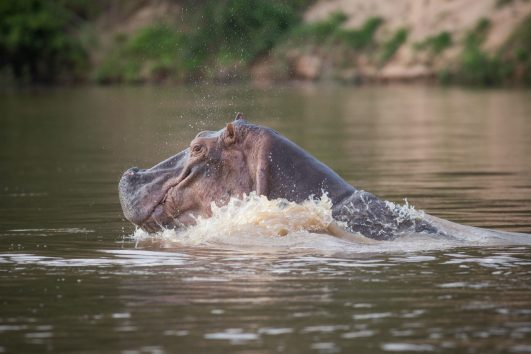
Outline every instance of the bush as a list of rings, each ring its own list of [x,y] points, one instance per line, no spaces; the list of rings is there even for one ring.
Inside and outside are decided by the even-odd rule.
[[[488,32],[491,23],[486,19],[480,19],[474,28],[466,36],[464,42],[464,47],[460,57],[459,66],[457,71],[455,80],[460,83],[475,86],[493,86],[501,84],[510,74],[512,70],[510,63],[504,62],[497,56],[488,54],[480,48]]]
[[[501,8],[511,4],[515,1],[513,0],[497,0],[496,3],[496,8]]]
[[[339,34],[352,48],[357,49],[362,49],[367,47],[373,43],[373,38],[375,33],[380,26],[383,22],[382,18],[376,17],[371,17],[365,21],[361,28],[353,30],[342,30]]]
[[[511,73],[511,65],[503,62],[495,56],[492,56],[484,52],[478,46],[473,46],[471,47],[465,47],[460,60],[460,67],[458,71],[458,75],[457,80],[464,84],[476,86],[492,86],[501,84],[506,77]]]
[[[396,52],[407,39],[408,34],[407,30],[402,28],[396,31],[394,35],[387,41],[383,45],[381,61],[383,64],[393,57]]]
[[[160,79],[168,76],[178,79],[186,79],[205,74],[207,66],[226,65],[236,62],[248,63],[271,49],[284,34],[299,20],[296,10],[296,5],[288,5],[280,1],[252,0],[228,0],[224,1],[208,1],[195,10],[196,14],[181,30],[167,26],[153,26],[140,30],[122,44],[118,44],[118,49],[109,55],[97,72],[96,77],[98,81],[103,82],[124,80],[129,81],[142,81],[146,74],[151,78]]]
[[[87,65],[87,55],[79,43],[69,32],[75,17],[66,7],[61,6],[58,2],[42,0],[19,0],[15,1],[0,1],[0,69],[8,69],[18,81],[43,82],[51,82],[63,75],[79,77]]]
[[[481,46],[484,41],[490,27],[490,21],[482,17],[477,23],[475,27],[470,31],[469,31],[465,37],[464,42],[465,47],[477,47]]]
[[[514,66],[514,80],[517,82],[523,83],[527,85],[531,85],[531,16],[528,16],[522,23],[512,34],[508,40],[500,50],[500,56],[504,61],[512,63]]]
[[[313,41],[321,41],[329,38],[333,35],[337,34],[341,27],[348,17],[342,12],[337,12],[330,14],[328,18],[324,20],[315,22],[302,24],[294,29],[290,36],[291,38],[296,39],[301,39]]]
[[[115,50],[107,56],[96,72],[96,81],[103,83],[120,81],[133,82],[144,81],[148,79],[155,79],[160,80],[171,76],[176,77],[180,74],[183,75],[182,52],[185,41],[183,35],[177,31],[165,25],[156,25],[142,28],[129,38],[122,36],[118,36],[115,40]]]
[[[373,43],[374,34],[383,22],[381,18],[377,17],[373,17],[366,20],[364,24],[359,29],[347,29],[343,28],[343,24],[349,18],[342,12],[336,12],[329,15],[327,19],[311,23],[301,24],[292,31],[288,37],[292,40],[303,40],[311,42],[322,42],[328,40],[336,40],[342,43],[346,43],[350,47],[356,49],[362,49],[367,47]]]
[[[281,37],[297,23],[300,19],[295,6],[282,1],[252,0],[228,0],[224,1],[209,1],[205,6],[202,18],[196,26],[197,30],[189,31],[190,54],[198,56],[200,62],[204,60],[207,54],[216,54],[222,51],[226,53],[232,53],[235,58],[247,62],[268,51],[279,41]]]
[[[348,18],[346,14],[342,12],[333,12],[325,20],[309,23],[305,23],[298,26],[287,36],[293,42],[298,41],[302,41],[319,44],[326,42],[333,42],[337,44],[345,44],[349,47],[357,50],[369,47],[374,41],[374,35],[383,22],[382,18],[376,17],[368,18],[360,28],[352,29],[343,28],[344,23]]]
[[[423,42],[417,43],[416,48],[421,50],[426,49],[435,54],[439,54],[452,45],[452,37],[450,33],[446,31],[444,31],[436,35],[426,38]]]

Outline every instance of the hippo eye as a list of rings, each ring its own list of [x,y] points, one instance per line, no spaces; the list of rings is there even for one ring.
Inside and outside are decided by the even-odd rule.
[[[203,147],[201,145],[197,144],[198,145],[194,145],[192,148],[192,152],[195,153],[200,153],[202,151]]]

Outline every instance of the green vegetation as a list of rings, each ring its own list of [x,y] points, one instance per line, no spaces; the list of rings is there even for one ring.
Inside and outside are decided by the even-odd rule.
[[[182,57],[180,50],[183,46],[185,39],[183,35],[167,26],[161,25],[157,25],[141,29],[129,38],[118,36],[115,40],[116,45],[113,51],[111,51],[96,71],[95,79],[99,82],[104,83],[122,81],[134,83],[151,79],[163,79],[179,74],[183,68]]]
[[[477,24],[464,38],[463,49],[455,70],[447,69],[439,74],[441,82],[458,83],[473,86],[497,86],[509,83],[517,83],[531,85],[531,16],[528,16],[514,32],[506,43],[495,53],[488,53],[481,48],[490,27],[490,22],[485,19],[479,20]]]
[[[206,49],[215,54],[227,52],[235,53],[236,57],[247,62],[271,49],[287,31],[300,21],[300,17],[296,11],[297,7],[281,1],[255,0],[228,0],[224,1],[212,1],[207,3],[203,12],[202,20],[198,22],[197,30],[190,32],[191,54],[201,55]]]
[[[390,61],[408,38],[408,29],[400,28],[381,41],[377,35],[384,22],[382,18],[372,16],[357,28],[346,28],[348,16],[341,12],[333,13],[324,20],[310,23],[301,23],[302,15],[306,7],[316,0],[222,0],[182,1],[177,5],[167,0],[169,8],[182,10],[183,16],[164,16],[161,22],[155,14],[147,27],[139,28],[134,19],[141,9],[149,9],[150,4],[144,0],[113,0],[112,5],[106,0],[17,0],[13,1],[0,1],[0,84],[29,83],[64,83],[89,80],[101,83],[125,82],[129,83],[170,81],[225,80],[246,78],[254,64],[265,65],[271,77],[287,78],[298,63],[298,59],[305,55],[317,57],[329,78],[359,77],[358,66],[363,65],[374,71]],[[496,52],[488,52],[482,47],[491,27],[488,19],[481,19],[460,43],[455,43],[451,33],[444,31],[429,37],[415,44],[415,48],[432,56],[439,55],[453,45],[463,46],[459,58],[439,73],[441,81],[468,85],[487,86],[515,83],[531,84],[531,15],[516,29],[507,42]],[[110,26],[112,35],[105,35],[105,23],[119,22],[128,20],[123,26]],[[497,0],[497,8],[511,4],[513,0]],[[119,33],[117,28],[122,28],[125,32]]]
[[[364,24],[359,28],[355,29],[347,29],[343,27],[344,23],[348,18],[343,12],[337,12],[330,15],[327,19],[311,23],[305,23],[298,26],[287,36],[293,41],[303,40],[308,42],[321,43],[325,41],[333,41],[342,44],[347,44],[350,48],[357,49],[363,49],[369,47],[374,41],[374,34],[383,22],[382,18],[376,17],[372,17],[366,20]]]
[[[492,56],[484,52],[478,47],[466,47],[461,55],[460,66],[457,72],[456,82],[474,86],[492,86],[501,84],[510,71],[510,66],[500,61],[496,56]]]
[[[433,54],[439,54],[452,45],[452,38],[451,33],[447,32],[448,31],[443,31],[436,35],[427,38],[421,42],[416,44],[416,48],[420,50],[429,50]]]
[[[287,5],[281,1],[255,0],[228,0],[224,1],[207,1],[191,19],[180,28],[158,25],[141,29],[130,38],[116,41],[116,49],[106,57],[95,75],[98,82],[124,81],[133,82],[170,78],[176,80],[187,80],[208,75],[209,68],[228,66],[237,63],[248,63],[272,49],[285,33],[300,21],[297,8],[304,5]]]
[[[503,63],[496,55],[491,55],[483,51],[481,47],[490,27],[490,22],[486,19],[480,19],[474,29],[469,32],[465,38],[464,43],[464,47],[460,57],[459,66],[455,75],[454,81],[464,84],[476,86],[490,86],[502,84],[504,79],[510,72],[510,67],[507,63]]]
[[[289,38],[298,40],[317,41],[322,41],[330,38],[342,30],[341,28],[348,17],[342,12],[334,12],[327,19],[310,23],[303,23],[298,26],[289,34]]]
[[[513,72],[513,80],[527,85],[531,85],[531,16],[528,16],[514,32],[509,39],[501,49],[500,54],[502,60],[511,63],[514,69]]]
[[[407,29],[401,29],[397,30],[393,36],[383,44],[382,54],[381,59],[381,64],[386,62],[393,57],[396,52],[402,45],[407,39],[408,33]]]
[[[466,47],[476,46],[480,46],[482,44],[486,37],[490,28],[490,21],[485,18],[481,18],[477,23],[475,27],[467,34],[464,41]]]
[[[79,17],[87,8],[72,2],[72,7],[63,5],[58,1],[30,0],[18,0],[16,1],[0,1],[0,67],[5,75],[10,75],[20,82],[48,83],[64,77],[75,79],[80,77],[87,67],[87,54],[80,44],[70,31]],[[77,14],[74,9],[81,12]]]
[[[513,0],[497,0],[496,2],[496,6],[497,8],[501,8],[511,4],[515,1]]]
[[[383,22],[382,18],[376,17],[371,17],[358,29],[348,30],[346,29],[337,34],[338,36],[345,40],[352,48],[359,49],[363,49],[368,47],[373,43],[374,39],[374,35]]]

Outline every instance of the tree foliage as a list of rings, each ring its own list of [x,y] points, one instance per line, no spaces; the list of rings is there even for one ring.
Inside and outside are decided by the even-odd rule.
[[[0,1],[0,68],[7,69],[18,81],[45,82],[50,82],[55,80],[63,74],[76,76],[86,63],[87,55],[78,41],[69,34],[69,29],[75,18],[74,14],[58,2],[42,0],[18,0],[16,1]]]

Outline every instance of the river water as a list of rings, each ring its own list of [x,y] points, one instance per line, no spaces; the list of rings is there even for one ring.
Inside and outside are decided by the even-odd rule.
[[[531,234],[531,91],[478,91],[453,88],[304,86],[274,88],[192,86],[186,87],[132,87],[74,88],[0,93],[0,352],[191,353],[376,353],[411,352],[459,353],[531,353],[531,242],[493,244],[479,240],[452,244],[414,237],[364,248],[327,236],[298,229],[284,237],[260,234],[255,227],[240,228],[234,236],[231,213],[206,231],[216,242],[192,237],[193,241],[161,244],[161,237],[141,235],[122,217],[116,186],[122,171],[131,166],[148,167],[185,148],[198,130],[222,128],[240,110],[253,122],[273,127],[325,162],[352,184],[393,202],[409,204],[430,214],[467,225]],[[266,216],[266,224],[280,221],[278,212]],[[281,216],[292,221],[296,214],[285,213]]]

